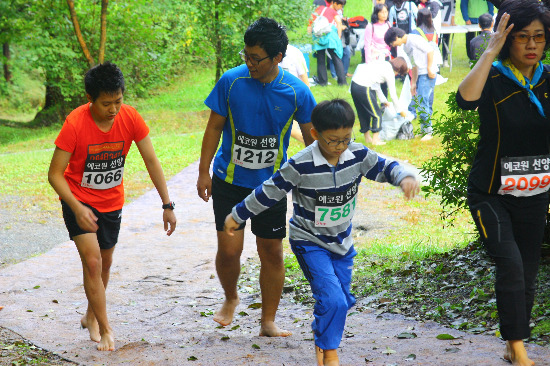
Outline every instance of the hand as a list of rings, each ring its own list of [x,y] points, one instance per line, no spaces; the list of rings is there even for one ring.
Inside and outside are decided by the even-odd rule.
[[[80,207],[76,213],[75,211],[75,215],[77,222],[78,226],[84,231],[93,233],[97,232],[98,228],[97,221],[98,219],[90,208],[80,203]]]
[[[387,109],[390,105],[390,103],[388,102],[384,102],[386,103],[382,103]]]
[[[411,82],[411,95],[414,96],[416,95],[416,82],[412,83],[414,82]]]
[[[224,224],[224,232],[230,236],[234,236],[234,232],[240,225],[234,219],[231,213],[226,216],[226,218]]]
[[[484,52],[485,53],[490,53],[496,57],[500,52],[506,41],[508,35],[511,31],[514,26],[514,24],[507,26],[510,18],[510,14],[504,13],[501,18],[496,32],[491,35],[489,42]]]
[[[212,179],[209,174],[210,173],[205,174],[201,174],[199,171],[199,176],[197,182],[197,188],[198,196],[206,202],[208,202],[208,201],[211,196],[212,183]]]
[[[464,23],[467,25],[471,25],[472,24],[471,20],[468,20]]]
[[[428,76],[430,79],[434,79],[436,77],[436,73],[435,73],[432,71],[428,71]]]
[[[400,184],[401,189],[404,193],[406,201],[407,200],[412,199],[415,195],[419,193],[420,190],[419,183],[415,178],[408,176],[403,179]]]
[[[164,225],[164,229],[167,235],[169,236],[175,231],[176,225],[176,217],[174,211],[171,209],[164,209],[163,216]]]
[[[406,117],[406,113],[407,112],[403,111],[401,113],[400,111],[400,116],[404,118]]]

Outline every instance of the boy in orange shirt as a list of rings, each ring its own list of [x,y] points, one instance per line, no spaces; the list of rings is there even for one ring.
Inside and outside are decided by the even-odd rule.
[[[175,230],[176,220],[162,168],[152,146],[148,128],[143,119],[134,108],[122,103],[125,88],[123,74],[115,64],[107,62],[91,68],[86,74],[84,81],[88,103],[77,108],[69,114],[55,142],[56,147],[51,162],[48,174],[49,182],[60,196],[64,220],[70,237],[75,243],[82,262],[85,293],[88,300],[88,310],[81,320],[81,326],[89,330],[91,340],[98,342],[97,350],[114,350],[114,335],[107,318],[105,290],[109,279],[112,258],[120,227],[122,207],[124,203],[123,175],[126,156],[134,140],[151,178],[162,200],[164,228],[169,236]]]

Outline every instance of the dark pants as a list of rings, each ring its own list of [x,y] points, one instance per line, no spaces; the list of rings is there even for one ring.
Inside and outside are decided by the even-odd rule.
[[[325,51],[328,51],[333,61],[338,79],[338,85],[346,85],[347,83],[343,65],[342,60],[338,57],[333,49],[327,49],[325,50],[320,50],[316,51],[317,63],[317,76],[319,85],[327,85],[328,81],[327,70],[325,56]]]
[[[375,90],[359,85],[352,81],[351,86],[351,93],[354,104],[357,111],[359,122],[360,120],[360,132],[365,133],[370,130],[374,133],[381,131],[382,127],[381,125],[383,112],[378,100]]]
[[[548,211],[548,194],[542,194],[531,197],[517,197],[509,195],[492,195],[469,192],[468,197],[469,207],[488,254],[494,259],[496,267],[496,280],[495,289],[501,334],[504,340],[521,340],[529,337],[530,333],[529,325],[535,292],[535,284],[539,266],[541,246],[546,222],[546,215]]]

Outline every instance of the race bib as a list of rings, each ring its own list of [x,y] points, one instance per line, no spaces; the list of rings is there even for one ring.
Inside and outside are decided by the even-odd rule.
[[[88,151],[81,183],[82,187],[101,190],[112,188],[117,186],[122,183],[125,159],[124,153],[124,141],[120,142],[109,142],[101,144],[88,146]]]
[[[315,227],[330,227],[339,225],[343,223],[348,222],[352,219],[356,205],[357,183],[344,192],[329,192],[317,193],[315,208]]]
[[[236,130],[236,136],[232,156],[232,162],[236,165],[250,169],[261,169],[275,165],[276,158],[278,154],[279,146],[278,137],[275,135],[261,136],[252,136]]]
[[[546,192],[550,189],[550,155],[539,155],[541,156],[513,157],[501,158],[501,186],[498,193],[502,195],[507,194],[513,195],[519,197],[531,196]]]

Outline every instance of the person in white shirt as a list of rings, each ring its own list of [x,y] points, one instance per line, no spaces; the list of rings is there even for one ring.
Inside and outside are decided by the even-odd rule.
[[[297,48],[289,44],[287,48],[285,56],[282,61],[279,65],[284,71],[287,71],[301,80],[309,87],[308,69],[304,54]],[[293,121],[291,132],[291,137],[304,144],[304,140],[300,129],[297,122]]]
[[[432,109],[430,101],[435,88],[436,74],[438,70],[438,66],[434,61],[434,49],[430,46],[429,42],[419,35],[413,34],[406,34],[402,29],[396,28],[392,28],[385,33],[385,42],[391,47],[403,46],[403,49],[413,64],[412,70],[411,91],[411,95],[416,99],[415,104],[418,105],[421,126],[422,140],[429,140],[432,136],[432,128],[431,119]]]
[[[389,61],[380,60],[376,60],[358,65],[352,78],[350,89],[360,123],[360,132],[364,134],[366,144],[381,145],[386,144],[379,138],[379,133],[382,128],[382,105],[389,107],[389,103],[381,89],[380,84],[387,83],[389,95],[390,95],[395,108],[399,112],[402,117],[406,117],[406,110],[407,106],[400,105],[395,86],[395,75],[406,75],[408,72],[407,62],[403,57],[398,57]],[[373,132],[371,138],[369,131]]]

